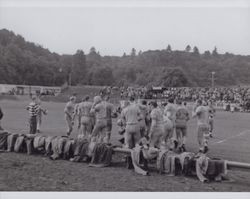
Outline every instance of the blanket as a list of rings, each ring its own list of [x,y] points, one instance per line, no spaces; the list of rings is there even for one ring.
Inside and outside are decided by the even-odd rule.
[[[90,162],[89,166],[96,167],[105,167],[110,165],[111,163],[112,158],[112,154],[113,150],[111,146],[110,146],[105,143],[96,143],[93,150],[92,160],[91,158],[91,164]]]

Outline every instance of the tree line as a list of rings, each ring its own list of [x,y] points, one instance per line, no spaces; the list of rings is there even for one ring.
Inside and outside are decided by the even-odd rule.
[[[161,86],[172,87],[195,86],[211,86],[211,73],[215,71],[215,86],[250,85],[250,56],[236,55],[229,53],[219,54],[216,47],[210,52],[208,50],[201,54],[197,46],[192,47],[188,44],[184,50],[172,50],[170,44],[165,49],[159,50],[137,51],[134,47],[129,54],[124,53],[122,56],[102,56],[93,46],[86,55],[82,50],[78,50],[72,55],[60,55],[42,47],[41,45],[26,41],[21,35],[17,35],[13,32],[2,28],[0,32],[0,83],[33,85],[56,86],[61,86],[65,84],[72,85],[91,85],[122,86]]]

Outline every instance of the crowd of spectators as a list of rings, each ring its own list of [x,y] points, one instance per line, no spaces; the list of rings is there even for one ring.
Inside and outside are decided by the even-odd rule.
[[[229,105],[241,108],[244,111],[250,111],[250,88],[246,87],[223,87],[209,88],[189,87],[173,88],[151,87],[153,88],[140,87],[136,88],[130,87],[127,88],[121,87],[120,92],[121,99],[125,99],[131,95],[136,96],[136,98],[152,99],[166,99],[171,98],[178,99],[189,102],[194,102],[199,99],[208,101],[209,100],[214,102],[218,106],[222,106],[226,110],[228,105]]]

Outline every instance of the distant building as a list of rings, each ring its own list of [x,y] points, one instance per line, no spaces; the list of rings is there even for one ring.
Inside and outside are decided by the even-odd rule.
[[[36,94],[47,95],[53,95],[55,96],[61,93],[61,87],[56,87],[42,86],[38,86],[20,85],[2,84],[0,84],[0,94],[18,95],[32,95]]]

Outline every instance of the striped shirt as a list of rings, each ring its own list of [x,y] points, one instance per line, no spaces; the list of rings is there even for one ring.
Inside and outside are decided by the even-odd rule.
[[[39,105],[37,103],[33,102],[31,102],[27,107],[28,112],[29,110],[29,114],[32,118],[32,116],[37,116],[39,111]]]

